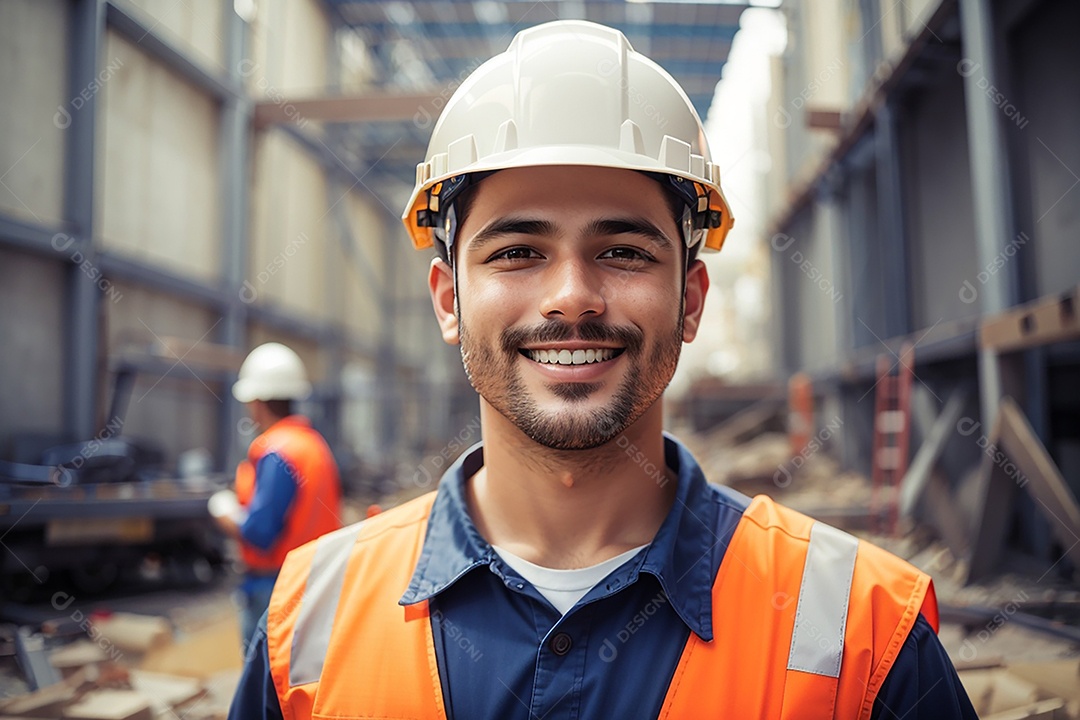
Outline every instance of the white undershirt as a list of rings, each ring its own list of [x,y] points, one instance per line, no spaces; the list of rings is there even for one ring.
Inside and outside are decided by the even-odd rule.
[[[540,566],[519,557],[500,547],[492,547],[505,563],[535,587],[560,613],[565,615],[576,603],[613,571],[625,563],[648,545],[642,545],[596,565],[579,569],[553,569]]]

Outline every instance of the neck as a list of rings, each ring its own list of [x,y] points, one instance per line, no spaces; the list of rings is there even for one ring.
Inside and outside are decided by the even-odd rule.
[[[467,496],[475,525],[488,541],[540,566],[555,568],[578,568],[593,565],[652,541],[674,500],[677,484],[664,462],[661,402],[655,403],[641,418],[610,442],[590,450],[558,451],[536,444],[481,398],[481,427],[484,440],[484,467],[468,481]]]

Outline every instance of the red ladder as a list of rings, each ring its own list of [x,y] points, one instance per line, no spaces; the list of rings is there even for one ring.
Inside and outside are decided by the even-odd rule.
[[[877,376],[875,400],[872,472],[871,514],[876,530],[894,535],[897,529],[900,486],[908,468],[911,421],[911,390],[914,360],[914,347],[909,341],[902,346],[896,374],[893,374],[893,358],[887,355],[878,356],[876,372]]]

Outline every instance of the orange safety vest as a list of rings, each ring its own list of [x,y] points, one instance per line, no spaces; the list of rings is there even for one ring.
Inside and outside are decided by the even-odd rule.
[[[277,572],[290,551],[340,527],[340,481],[336,463],[326,442],[304,416],[292,415],[275,423],[251,443],[247,457],[237,468],[235,489],[240,506],[247,508],[254,498],[256,486],[256,467],[260,459],[272,451],[281,456],[294,471],[297,482],[297,491],[286,515],[283,529],[271,548],[265,551],[241,541],[242,558],[249,570],[264,573]]]
[[[669,686],[659,718],[869,719],[875,697],[921,611],[937,631],[937,607],[930,577],[883,550],[759,496],[742,515],[713,583],[713,616],[719,623],[733,617],[709,643],[691,633]],[[290,554],[274,588],[268,615],[268,649],[270,670],[285,720],[316,718],[446,718],[427,601],[404,607],[397,604],[409,583],[422,547],[435,492],[325,537]]]

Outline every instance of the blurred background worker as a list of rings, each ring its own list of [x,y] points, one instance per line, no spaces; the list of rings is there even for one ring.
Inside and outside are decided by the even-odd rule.
[[[240,589],[242,642],[245,650],[259,619],[267,608],[274,582],[288,551],[340,527],[340,482],[338,469],[328,444],[304,416],[297,414],[295,404],[309,396],[311,389],[303,363],[293,350],[279,343],[267,343],[254,349],[244,361],[232,390],[235,399],[246,404],[251,420],[262,433],[251,443],[246,460],[238,465],[234,493],[219,494],[211,499],[210,511],[223,531],[239,541],[246,575]]]

